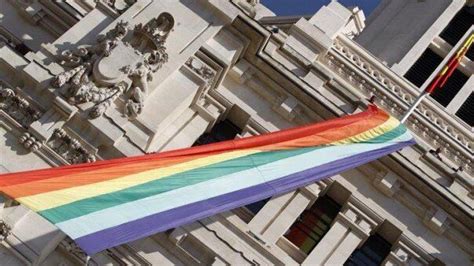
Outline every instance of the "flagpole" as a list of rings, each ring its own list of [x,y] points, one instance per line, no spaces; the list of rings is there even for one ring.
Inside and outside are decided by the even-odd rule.
[[[400,121],[402,123],[404,123],[415,110],[417,107],[428,94],[429,96],[429,93],[425,90],[418,96],[414,102],[403,116]]]

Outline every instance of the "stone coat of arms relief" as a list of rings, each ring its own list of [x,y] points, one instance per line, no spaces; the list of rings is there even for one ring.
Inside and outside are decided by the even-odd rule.
[[[153,77],[152,73],[161,68],[169,59],[164,44],[174,25],[174,18],[168,13],[164,12],[144,25],[140,23],[130,30],[128,22],[119,21],[115,27],[102,36],[98,38],[95,45],[80,46],[73,50],[63,51],[58,57],[60,64],[69,69],[54,77],[51,83],[53,87],[62,89],[63,94],[71,104],[92,103],[92,107],[88,109],[89,118],[96,118],[102,115],[115,100],[122,96],[124,100],[124,115],[133,120],[142,112],[149,90],[148,86]]]

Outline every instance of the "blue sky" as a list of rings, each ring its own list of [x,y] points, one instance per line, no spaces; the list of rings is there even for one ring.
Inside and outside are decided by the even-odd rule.
[[[278,15],[309,15],[313,14],[322,6],[330,2],[330,0],[261,0],[261,4],[262,3],[269,8]],[[366,17],[370,14],[380,1],[381,0],[339,0],[339,2],[346,6],[354,6],[356,5],[363,9]]]

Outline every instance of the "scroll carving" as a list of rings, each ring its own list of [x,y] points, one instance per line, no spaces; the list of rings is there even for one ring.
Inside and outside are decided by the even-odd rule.
[[[33,122],[40,118],[42,113],[31,105],[26,99],[18,95],[14,90],[0,86],[0,109],[7,113],[11,117],[19,123],[22,127],[26,128]]]
[[[167,38],[174,25],[174,18],[169,13],[163,13],[144,25],[139,23],[131,31],[127,22],[120,22],[112,29],[98,39],[97,44],[79,47],[72,51],[68,50],[63,52],[59,57],[62,65],[71,68],[54,77],[51,83],[54,87],[63,89],[63,93],[71,104],[93,103],[93,107],[89,108],[89,118],[96,118],[102,115],[117,98],[124,95],[124,114],[131,119],[135,118],[142,112],[148,92],[149,81],[152,81],[152,74],[162,67],[169,59],[164,45]]]

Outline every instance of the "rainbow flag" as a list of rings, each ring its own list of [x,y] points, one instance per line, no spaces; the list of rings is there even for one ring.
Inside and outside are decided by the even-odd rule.
[[[0,175],[0,191],[41,215],[67,234],[90,256],[102,250],[173,228],[228,210],[258,201],[271,196],[284,193],[371,161],[415,143],[412,137],[401,122],[372,105],[368,111],[320,123],[253,137],[149,155],[17,173]]]

